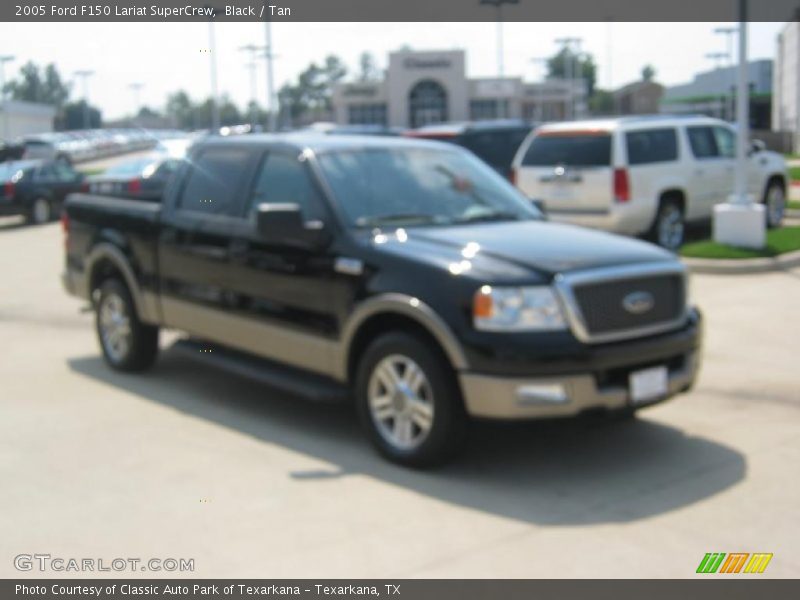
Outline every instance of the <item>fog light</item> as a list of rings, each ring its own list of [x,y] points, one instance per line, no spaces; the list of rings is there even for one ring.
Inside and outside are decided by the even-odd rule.
[[[564,404],[569,402],[569,398],[565,386],[558,384],[543,384],[539,385],[527,385],[521,386],[516,389],[516,395],[517,399],[520,404]]]

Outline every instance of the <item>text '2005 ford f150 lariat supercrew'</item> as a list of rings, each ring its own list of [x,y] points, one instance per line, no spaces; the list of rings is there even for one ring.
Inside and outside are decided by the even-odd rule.
[[[371,441],[390,459],[409,465],[427,465],[448,456],[462,442],[470,418],[521,419],[574,415],[586,410],[605,409],[627,414],[691,388],[700,362],[701,316],[687,302],[687,272],[673,255],[648,243],[544,220],[538,210],[505,180],[464,149],[429,141],[294,134],[209,140],[196,145],[169,185],[162,205],[87,195],[72,195],[63,216],[67,239],[65,285],[70,292],[92,302],[103,356],[114,369],[134,371],[149,367],[157,356],[159,327],[174,328],[215,347],[214,360],[289,390],[320,397],[353,397]]]

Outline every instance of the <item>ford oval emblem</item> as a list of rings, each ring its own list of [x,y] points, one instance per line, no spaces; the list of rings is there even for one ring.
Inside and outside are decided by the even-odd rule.
[[[643,314],[651,310],[655,304],[654,296],[650,293],[645,291],[636,291],[625,296],[622,301],[622,306],[627,312],[638,315]]]

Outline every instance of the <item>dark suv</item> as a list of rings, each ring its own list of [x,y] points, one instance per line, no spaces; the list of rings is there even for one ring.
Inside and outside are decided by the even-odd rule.
[[[512,165],[515,155],[521,144],[533,129],[533,125],[520,120],[508,119],[431,125],[408,131],[402,134],[411,137],[453,143],[468,149],[506,178],[513,179]]]
[[[156,359],[159,327],[179,329],[217,350],[193,355],[316,398],[354,398],[370,438],[385,456],[404,464],[423,465],[446,458],[463,440],[469,418],[520,419],[575,415],[586,410],[605,409],[626,414],[689,389],[696,377],[701,335],[700,314],[686,303],[686,271],[673,255],[647,243],[543,220],[537,209],[503,178],[467,151],[448,144],[397,138],[310,135],[254,136],[200,142],[169,185],[162,205],[87,195],[73,195],[66,205],[66,288],[93,303],[100,346],[111,368],[129,371],[143,370]]]

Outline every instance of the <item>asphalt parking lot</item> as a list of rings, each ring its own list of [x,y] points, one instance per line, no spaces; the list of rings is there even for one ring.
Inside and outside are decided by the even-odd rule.
[[[166,347],[155,369],[144,377],[116,374],[104,367],[95,341],[91,316],[61,290],[62,240],[58,224],[30,228],[8,218],[0,221],[0,338],[3,350],[0,372],[0,577],[17,577],[12,558],[19,553],[43,553],[70,558],[161,557],[194,558],[196,577],[691,577],[706,552],[774,552],[774,557],[763,577],[795,577],[800,570],[800,365],[798,361],[800,270],[745,276],[694,276],[692,292],[707,318],[707,347],[698,388],[625,424],[596,420],[476,427],[466,456],[439,471],[413,472],[385,463],[365,444],[350,408],[313,405],[228,374],[209,371]]]

